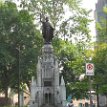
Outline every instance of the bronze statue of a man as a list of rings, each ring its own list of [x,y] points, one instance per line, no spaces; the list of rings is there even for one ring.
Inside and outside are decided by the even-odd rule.
[[[41,21],[42,23],[42,33],[45,43],[46,44],[50,44],[52,41],[54,29],[49,22],[48,17],[46,17],[45,21]]]

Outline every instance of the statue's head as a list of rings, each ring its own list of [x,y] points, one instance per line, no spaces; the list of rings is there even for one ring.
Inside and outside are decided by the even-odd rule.
[[[46,16],[46,22],[50,21],[49,20],[48,16],[47,18]]]

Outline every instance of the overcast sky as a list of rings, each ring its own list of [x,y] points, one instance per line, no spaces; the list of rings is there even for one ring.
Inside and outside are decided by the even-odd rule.
[[[95,7],[95,3],[98,1],[96,0],[83,0],[83,6],[89,9],[93,9],[94,11]]]

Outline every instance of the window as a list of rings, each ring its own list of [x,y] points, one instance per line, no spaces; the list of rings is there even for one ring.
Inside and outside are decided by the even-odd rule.
[[[44,81],[44,86],[52,86],[52,82],[50,81]]]

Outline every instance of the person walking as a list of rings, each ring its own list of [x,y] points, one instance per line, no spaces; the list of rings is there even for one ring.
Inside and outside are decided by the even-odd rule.
[[[71,99],[71,101],[68,105],[68,107],[74,107],[73,101]]]

